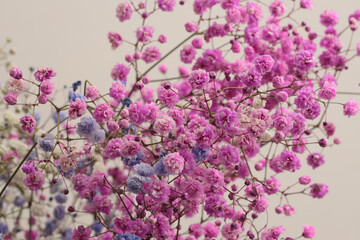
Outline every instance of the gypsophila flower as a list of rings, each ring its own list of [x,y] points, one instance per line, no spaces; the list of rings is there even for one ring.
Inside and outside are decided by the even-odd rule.
[[[55,76],[56,76],[56,74],[52,68],[47,68],[41,67],[43,68],[39,68],[34,74],[34,76],[39,82],[43,82],[44,80],[48,80]]]
[[[31,134],[33,133],[36,126],[36,122],[34,118],[32,116],[26,115],[28,116],[25,116],[21,118],[20,117],[20,122],[22,126],[21,126],[23,131],[27,131],[30,135]]]
[[[54,138],[52,136],[48,135],[42,138],[39,138],[38,141],[37,141],[41,149],[46,152],[52,152],[55,144],[54,142]]]
[[[128,191],[133,193],[136,194],[142,190],[143,189],[143,185],[140,179],[136,177],[129,177],[126,182],[127,182],[127,189]]]

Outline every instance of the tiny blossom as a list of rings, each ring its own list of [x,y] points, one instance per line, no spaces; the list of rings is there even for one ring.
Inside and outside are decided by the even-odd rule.
[[[139,28],[138,28],[136,32],[137,40],[140,42],[149,42],[153,36],[154,30],[155,29],[151,26],[143,26]]]
[[[346,104],[344,106],[344,111],[343,109],[344,115],[345,115],[349,117],[351,116],[355,116],[358,112],[360,109],[359,105],[353,100],[355,99],[350,98]]]
[[[23,74],[22,75],[22,71],[18,68],[16,67],[12,67],[10,70],[10,76],[16,79],[21,79]]]
[[[18,95],[14,93],[10,92],[11,93],[7,93],[4,98],[5,101],[10,105],[15,105],[17,103],[17,99]]]
[[[193,89],[204,89],[206,85],[209,81],[209,75],[206,71],[202,69],[198,69],[198,70],[193,71],[188,79],[188,80],[191,85]]]
[[[27,131],[30,135],[31,134],[33,133],[36,126],[36,122],[34,118],[34,117],[27,115],[21,118],[20,119],[21,126],[23,131]]]
[[[159,8],[163,11],[167,11],[169,12],[173,11],[176,4],[176,1],[174,0],[157,0]]]
[[[167,72],[167,68],[168,68],[166,64],[163,64],[158,67],[160,68],[158,68],[161,73],[165,74]]]
[[[55,76],[56,76],[56,74],[53,70],[52,68],[39,68],[34,74],[35,78],[40,82],[43,82],[44,80],[48,80]]]
[[[324,164],[325,163],[324,158],[323,156],[318,153],[312,153],[314,154],[310,154],[307,158],[307,161],[310,166],[314,169]]]
[[[256,69],[259,73],[264,74],[271,71],[271,70],[273,66],[275,61],[274,60],[271,56],[267,55],[264,55],[260,56],[255,59],[255,63]]]
[[[301,0],[300,3],[301,8],[310,9],[314,8],[313,7],[313,0]]]
[[[194,22],[190,22],[192,21],[188,22],[185,24],[185,28],[187,32],[194,32],[199,30],[199,26]]]
[[[221,108],[223,109],[219,110],[215,116],[216,125],[223,129],[228,131],[231,130],[239,124],[239,119],[236,112],[228,108]]]
[[[118,21],[123,22],[130,19],[133,12],[133,11],[130,5],[127,1],[126,1],[119,4],[116,10],[116,17],[120,20]]]
[[[177,153],[176,152],[174,153],[168,154],[164,159],[163,163],[164,163],[166,171],[172,174],[177,174],[181,173],[184,168],[184,158]]]
[[[113,32],[109,32],[108,35],[109,43],[110,41],[113,50],[114,50],[119,47],[122,43],[122,38],[120,34]]]
[[[309,187],[311,188],[310,190],[310,194],[315,198],[323,198],[328,192],[328,186],[324,184],[318,183],[320,184],[315,183],[317,184],[313,184]]]
[[[201,49],[203,45],[203,42],[201,38],[194,38],[191,43],[193,47],[197,49]]]
[[[158,134],[163,135],[165,136],[170,132],[176,127],[176,124],[174,120],[170,117],[166,115],[156,119],[154,123],[154,128],[155,132],[160,133]]]
[[[44,138],[40,138],[38,139],[38,143],[40,147],[40,148],[46,152],[51,152],[53,149],[55,145],[54,140],[54,138],[48,135],[49,136],[42,137]]]
[[[336,11],[330,10],[325,10],[320,16],[320,20],[321,24],[322,24],[326,27],[333,26],[337,24],[338,22],[338,15]]]
[[[41,171],[34,171],[36,172],[29,173],[24,179],[25,186],[26,186],[32,191],[36,190],[41,189],[41,188],[45,182],[45,176],[43,172]]]
[[[127,180],[127,189],[128,191],[133,193],[136,194],[142,190],[143,189],[143,185],[140,179],[136,177],[129,177]]]
[[[93,200],[93,204],[97,211],[104,213],[107,215],[109,215],[110,214],[113,207],[113,205],[110,199],[109,200],[107,196],[101,196],[97,195]]]
[[[303,225],[303,231],[302,235],[304,238],[308,238],[312,239],[315,235],[315,229],[310,225]]]
[[[42,104],[46,104],[47,103],[49,99],[49,95],[44,94],[40,94],[38,98],[39,103]]]
[[[302,50],[298,52],[297,52],[295,56],[295,61],[294,63],[298,70],[299,69],[301,71],[308,71],[316,65],[316,63],[314,59],[313,54],[311,51],[306,50]]]
[[[163,44],[164,43],[168,42],[167,41],[167,36],[165,34],[162,34],[158,37],[158,41]]]
[[[252,69],[245,70],[241,75],[241,79],[244,84],[248,87],[254,87],[256,88],[260,86],[261,84],[262,79],[262,75],[254,68],[250,68]]]
[[[112,70],[111,72],[111,76],[113,80],[117,81],[117,80],[125,82],[127,81],[127,75],[129,74],[130,70],[131,69],[122,64],[116,64]]]
[[[155,171],[154,168],[150,165],[146,163],[141,163],[134,166],[135,175],[141,180],[144,181],[151,181],[154,180],[150,177],[154,174]]]
[[[122,140],[120,139],[113,139],[109,141],[107,145],[104,149],[104,157],[112,159],[114,159],[121,156],[121,151],[123,144]]]
[[[69,112],[68,110],[69,118],[71,119],[75,119],[82,116],[86,113],[86,108],[87,104],[86,103],[83,99],[77,98],[76,97],[75,101],[72,101],[69,106]]]
[[[254,204],[253,207],[254,211],[260,213],[264,212],[268,208],[269,202],[267,198],[263,196],[260,196],[260,197],[256,199]]]
[[[161,87],[159,87],[157,93],[158,93],[158,97],[164,104],[170,108],[170,107],[174,107],[177,102],[179,102],[178,90],[170,86],[170,88],[169,89],[165,89],[166,83],[163,83]]]
[[[269,9],[272,15],[276,16],[280,16],[284,14],[285,12],[285,6],[283,2],[279,0],[275,0],[270,4]]]
[[[94,119],[100,124],[104,124],[113,117],[114,113],[113,109],[109,107],[109,105],[105,103],[98,105],[95,109],[93,115]]]
[[[90,138],[100,127],[93,118],[89,117],[83,117],[79,123],[77,124],[76,133],[82,137]]]
[[[180,52],[180,58],[183,63],[192,63],[196,56],[196,52],[195,47],[194,47],[191,45],[185,45],[181,51]]]
[[[92,100],[93,101],[98,98],[99,98],[99,92],[97,88],[98,87],[92,86],[87,86],[86,89],[85,97]]]
[[[90,238],[91,232],[91,228],[89,227],[90,228],[85,228],[85,227],[81,225],[79,226],[77,227],[79,228],[74,229],[72,235],[72,240],[88,240]]]
[[[41,92],[48,95],[51,94],[54,88],[54,83],[52,81],[48,80],[44,80],[41,85],[40,88]]]
[[[152,47],[147,47],[144,51],[141,57],[141,59],[147,63],[151,63],[155,61],[160,59],[161,58],[161,54],[159,50],[156,46],[150,46]]]

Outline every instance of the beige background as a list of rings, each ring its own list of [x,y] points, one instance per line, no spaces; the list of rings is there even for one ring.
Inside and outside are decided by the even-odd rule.
[[[126,38],[133,34],[134,28],[132,21],[122,25],[115,17],[115,8],[120,1],[110,0],[30,0],[0,0],[0,43],[7,37],[12,37],[17,53],[12,59],[15,65],[23,69],[27,69],[29,65],[53,67],[57,73],[55,80],[60,88],[65,83],[69,84],[75,81],[88,79],[104,90],[108,89],[111,83],[110,70],[116,62],[123,62],[123,55],[131,51],[125,43],[116,51],[111,50],[107,38],[108,31],[117,31]],[[342,115],[342,107],[338,105],[333,105],[328,115],[328,121],[336,122],[337,128],[336,135],[342,139],[343,143],[325,151],[326,164],[318,169],[314,174],[312,169],[304,167],[301,173],[312,175],[315,182],[323,182],[329,185],[329,194],[322,200],[313,199],[303,196],[296,197],[290,202],[296,207],[297,215],[290,217],[276,216],[270,207],[270,215],[274,225],[283,224],[289,233],[293,236],[301,232],[301,224],[312,224],[316,229],[317,233],[315,239],[359,239],[360,189],[360,169],[359,154],[360,114],[356,117],[348,119]],[[321,32],[323,28],[318,25],[319,13],[326,9],[333,9],[338,10],[341,21],[340,26],[344,26],[347,21],[347,16],[360,6],[360,2],[356,0],[314,0],[314,11],[302,11],[304,17],[310,25],[315,25]],[[167,49],[179,42],[178,36],[183,33],[184,13],[178,10],[174,16],[163,12],[155,19],[156,37],[167,29],[169,43],[165,47]],[[360,62],[358,58],[350,64],[350,70],[342,74],[339,90],[360,92]],[[337,101],[344,102],[349,98],[346,96],[338,96]],[[293,182],[297,177],[289,176],[289,185]],[[176,69],[169,66],[169,77]],[[6,75],[1,71],[0,79],[6,79]],[[355,100],[360,103],[360,97],[356,95]],[[192,4],[188,1],[185,8]],[[171,17],[170,21],[164,17]]]

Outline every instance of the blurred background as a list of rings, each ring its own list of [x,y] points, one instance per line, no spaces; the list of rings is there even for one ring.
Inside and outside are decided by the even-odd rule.
[[[112,82],[110,72],[115,63],[123,63],[125,54],[132,52],[134,48],[125,43],[116,50],[112,50],[106,34],[111,30],[120,33],[124,39],[133,40],[134,31],[141,21],[138,17],[134,20],[121,24],[116,17],[115,10],[121,0],[63,0],[59,1],[51,0],[0,0],[0,44],[5,43],[7,37],[12,37],[11,45],[17,53],[9,58],[13,64],[23,70],[25,78],[29,73],[29,66],[39,67],[43,66],[55,68],[57,75],[54,79],[57,89],[70,84],[78,80],[89,80],[103,92],[108,90]],[[276,225],[283,225],[291,236],[302,232],[302,224],[313,225],[317,231],[315,239],[359,239],[358,227],[360,222],[358,217],[360,213],[360,159],[359,154],[360,114],[349,119],[342,114],[342,106],[333,104],[326,117],[328,122],[334,122],[337,128],[335,135],[342,139],[342,144],[324,150],[326,164],[314,171],[305,165],[300,174],[307,174],[313,176],[313,182],[325,183],[329,185],[329,194],[321,200],[311,198],[307,196],[295,196],[289,200],[296,210],[296,214],[290,217],[278,216],[274,213],[274,206],[270,205],[269,212],[271,226]],[[177,6],[174,13],[158,13],[150,22],[155,28],[154,39],[162,33],[168,34],[168,42],[163,46],[164,52],[174,46],[182,40],[182,36],[187,36],[183,26],[186,21],[197,19],[193,17],[187,17],[192,5],[192,1],[187,1],[184,6]],[[343,29],[347,24],[348,16],[360,7],[360,2],[356,0],[331,1],[327,0],[314,0],[314,10],[301,10],[295,15],[297,19],[305,20],[312,29],[322,34],[324,28],[319,23],[319,15],[326,9],[338,10],[340,22],[337,29]],[[339,91],[360,92],[360,59],[354,59],[349,65],[349,70],[342,73],[339,82]],[[168,63],[169,69],[167,77],[177,76],[177,66],[170,64],[178,59],[178,53],[169,59]],[[335,101],[345,103],[350,96],[346,95],[339,95]],[[9,78],[3,67],[0,72],[0,79],[5,80]],[[350,35],[348,31],[342,38],[345,47],[347,46]],[[360,42],[359,34],[355,34],[354,43]],[[289,177],[288,186],[298,179]],[[353,96],[355,100],[360,104],[360,96]],[[155,68],[153,76],[160,76]],[[267,4],[272,1],[264,0]],[[287,3],[291,0],[282,0]]]

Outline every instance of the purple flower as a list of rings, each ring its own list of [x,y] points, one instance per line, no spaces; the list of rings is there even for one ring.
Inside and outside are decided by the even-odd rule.
[[[313,54],[311,51],[306,50],[302,50],[298,52],[297,52],[295,56],[295,59],[294,64],[297,68],[298,70],[306,72],[308,71],[316,65],[316,63],[314,59]]]
[[[131,69],[122,64],[116,64],[112,70],[111,75],[111,76],[115,81],[120,80],[118,81],[126,82],[127,80],[127,75],[129,74],[130,70]]]
[[[193,71],[188,79],[188,81],[191,85],[193,89],[204,89],[206,85],[209,81],[210,80],[209,75],[206,71],[202,69],[198,69],[198,70]]]

